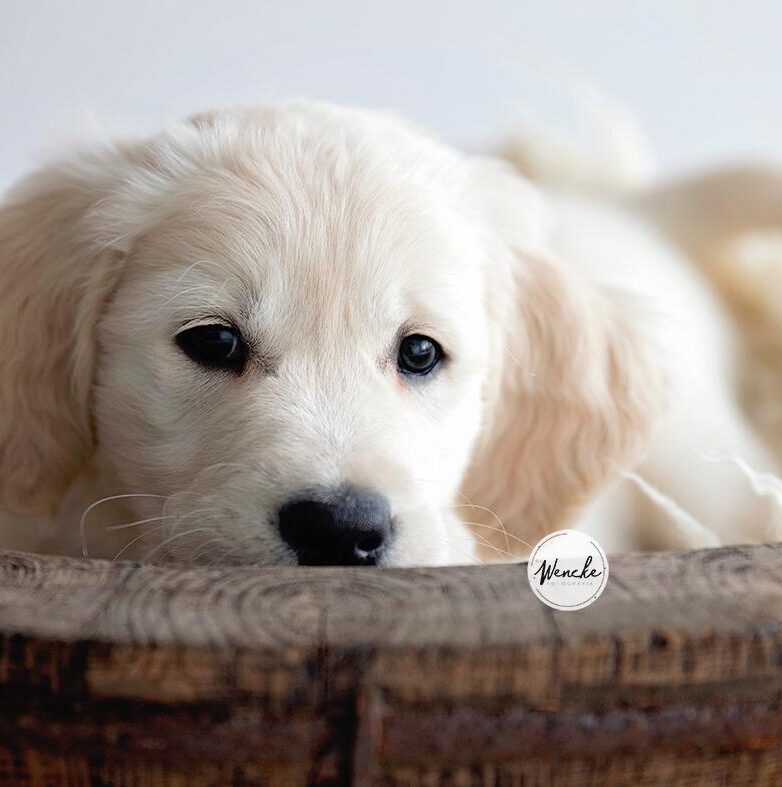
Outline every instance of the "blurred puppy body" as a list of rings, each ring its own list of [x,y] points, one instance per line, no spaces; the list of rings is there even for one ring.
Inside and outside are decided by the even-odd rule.
[[[0,540],[3,546],[92,555],[255,564],[437,565],[519,555],[546,532],[574,523],[598,533],[609,549],[688,546],[769,538],[767,505],[726,462],[702,460],[702,453],[739,456],[758,469],[773,470],[775,464],[738,405],[736,336],[721,302],[687,256],[686,244],[663,239],[661,215],[653,204],[617,205],[533,187],[506,163],[459,154],[387,115],[311,104],[222,111],[184,121],[148,140],[92,148],[46,168],[22,182],[0,207],[0,388]],[[650,502],[651,488],[677,504],[677,511]]]

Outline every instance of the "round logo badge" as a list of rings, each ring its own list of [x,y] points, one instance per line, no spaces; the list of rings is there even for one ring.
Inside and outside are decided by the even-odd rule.
[[[535,546],[528,560],[528,577],[532,590],[539,599],[556,610],[579,610],[593,603],[603,591],[607,583],[609,571],[607,556],[598,542],[592,537],[582,532],[568,529],[557,531],[546,536]]]

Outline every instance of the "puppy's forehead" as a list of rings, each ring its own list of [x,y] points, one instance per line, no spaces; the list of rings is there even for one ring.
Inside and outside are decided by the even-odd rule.
[[[477,265],[478,245],[467,229],[460,200],[463,186],[457,158],[442,155],[438,146],[403,135],[395,141],[402,149],[389,149],[371,138],[321,140],[292,134],[287,138],[234,146],[230,155],[221,149],[209,150],[209,157],[174,190],[168,218],[153,234],[154,257],[165,262],[185,291],[188,286],[214,288],[214,298],[235,301],[237,307],[271,309],[288,314],[295,308],[300,319],[308,314],[362,320],[384,315],[390,320],[407,318],[413,301],[423,308],[435,308],[438,300],[453,301],[455,282],[465,283],[458,270]],[[284,313],[266,315],[279,321]],[[323,310],[324,301],[334,308]]]

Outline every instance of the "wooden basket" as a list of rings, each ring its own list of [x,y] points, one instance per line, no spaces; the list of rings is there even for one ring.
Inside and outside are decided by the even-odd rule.
[[[54,785],[389,784],[398,785],[782,785],[782,545],[613,558],[608,588],[595,604],[578,612],[555,612],[531,594],[524,565],[410,570],[334,569],[171,568],[0,553],[0,785]]]

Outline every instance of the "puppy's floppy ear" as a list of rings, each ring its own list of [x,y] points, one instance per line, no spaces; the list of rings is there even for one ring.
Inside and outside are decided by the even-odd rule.
[[[47,167],[21,181],[0,204],[0,428],[0,508],[24,512],[50,512],[91,449],[90,399],[95,353],[94,331],[102,308],[114,284],[120,262],[119,254],[93,240],[88,226],[91,212],[109,193],[117,181],[119,150],[114,149]]]
[[[605,291],[545,252],[545,212],[539,198],[512,172],[484,162],[479,176],[490,228],[487,276],[487,313],[493,337],[493,375],[487,382],[485,427],[463,489],[470,501],[493,509],[507,528],[532,543],[548,532],[569,525],[585,503],[625,467],[637,460],[649,431],[664,401],[665,387],[661,366],[638,324],[638,306],[621,294]]]

